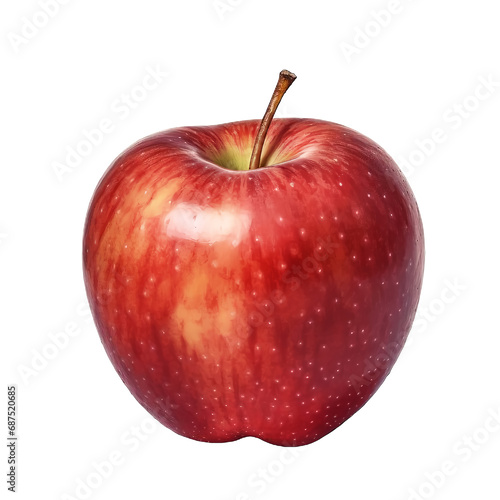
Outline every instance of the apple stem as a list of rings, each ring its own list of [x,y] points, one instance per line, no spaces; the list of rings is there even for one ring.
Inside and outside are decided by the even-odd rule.
[[[279,79],[259,128],[254,144],[250,161],[249,170],[253,170],[260,167],[261,155],[266,135],[277,108],[283,96],[296,78],[296,75],[286,70],[282,70],[279,75]]]

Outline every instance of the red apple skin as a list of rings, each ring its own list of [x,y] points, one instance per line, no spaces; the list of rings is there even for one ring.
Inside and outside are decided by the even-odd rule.
[[[414,318],[420,294],[424,264],[423,230],[418,207],[408,184],[392,159],[375,143],[351,129],[329,122],[310,119],[275,119],[269,129],[259,170],[233,170],[219,166],[232,161],[242,168],[247,164],[260,121],[254,120],[207,127],[185,127],[158,133],[136,143],[115,160],[97,186],[86,219],[83,244],[84,279],[93,317],[105,349],[119,376],[142,406],[167,427],[180,434],[199,441],[226,442],[250,435],[277,445],[296,446],[314,442],[343,423],[367,402],[387,376],[403,347]]]

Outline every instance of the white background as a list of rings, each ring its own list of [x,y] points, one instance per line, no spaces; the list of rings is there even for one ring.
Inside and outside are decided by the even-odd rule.
[[[494,1],[352,0],[221,0],[172,1],[62,0],[47,18],[37,0],[3,2],[1,18],[1,78],[0,287],[2,350],[2,401],[6,415],[8,383],[18,385],[18,494],[19,499],[117,498],[184,499],[305,498],[390,500],[500,498],[500,422],[495,424],[492,415],[500,419],[498,182],[500,165],[500,39],[498,6]],[[299,76],[283,101],[278,115],[321,118],[353,127],[381,144],[404,168],[422,211],[426,238],[426,271],[418,317],[405,350],[384,385],[363,409],[337,430],[312,445],[296,449],[296,455],[252,438],[226,444],[203,444],[183,438],[155,423],[129,393],[109,363],[87,311],[81,269],[81,235],[88,202],[103,171],[122,150],[145,135],[176,126],[220,123],[262,116],[279,73],[285,67]],[[78,165],[58,177],[54,169],[104,118],[112,128]],[[150,68],[165,74],[154,90],[137,90]],[[141,99],[125,109],[121,99],[132,92]],[[114,457],[113,470],[95,468]],[[7,448],[2,446],[2,470],[6,472]],[[66,339],[58,349],[53,338]],[[376,14],[391,7],[393,15]],[[489,79],[490,91],[480,83]],[[80,485],[91,482],[90,491]]]

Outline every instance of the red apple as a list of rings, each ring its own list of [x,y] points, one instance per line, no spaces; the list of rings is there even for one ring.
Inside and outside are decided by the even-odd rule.
[[[164,425],[178,433],[200,441],[224,442],[251,435],[278,445],[296,446],[313,442],[335,429],[366,403],[387,376],[404,345],[415,314],[421,288],[424,262],[423,230],[418,208],[410,187],[395,163],[377,144],[353,130],[331,122],[296,118],[271,120],[280,98],[295,76],[284,71],[264,119],[210,126],[186,127],[164,131],[141,140],[118,157],[104,175],[95,192],[88,211],[83,240],[84,280],[94,320],[106,351],[121,378],[138,401]]]

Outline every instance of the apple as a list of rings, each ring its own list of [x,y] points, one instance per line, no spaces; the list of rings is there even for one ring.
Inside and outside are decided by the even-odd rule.
[[[203,442],[227,442],[249,435],[284,447],[312,443],[338,427],[365,404],[385,379],[402,350],[414,318],[421,289],[424,264],[423,226],[413,193],[396,164],[381,147],[356,131],[328,121],[301,118],[273,119],[276,108],[295,75],[284,70],[263,119],[217,125],[175,128],[146,137],[130,147],[113,162],[97,186],[87,214],[83,242],[84,281],[95,324],[106,351],[119,376],[141,405],[165,426],[182,435]]]

